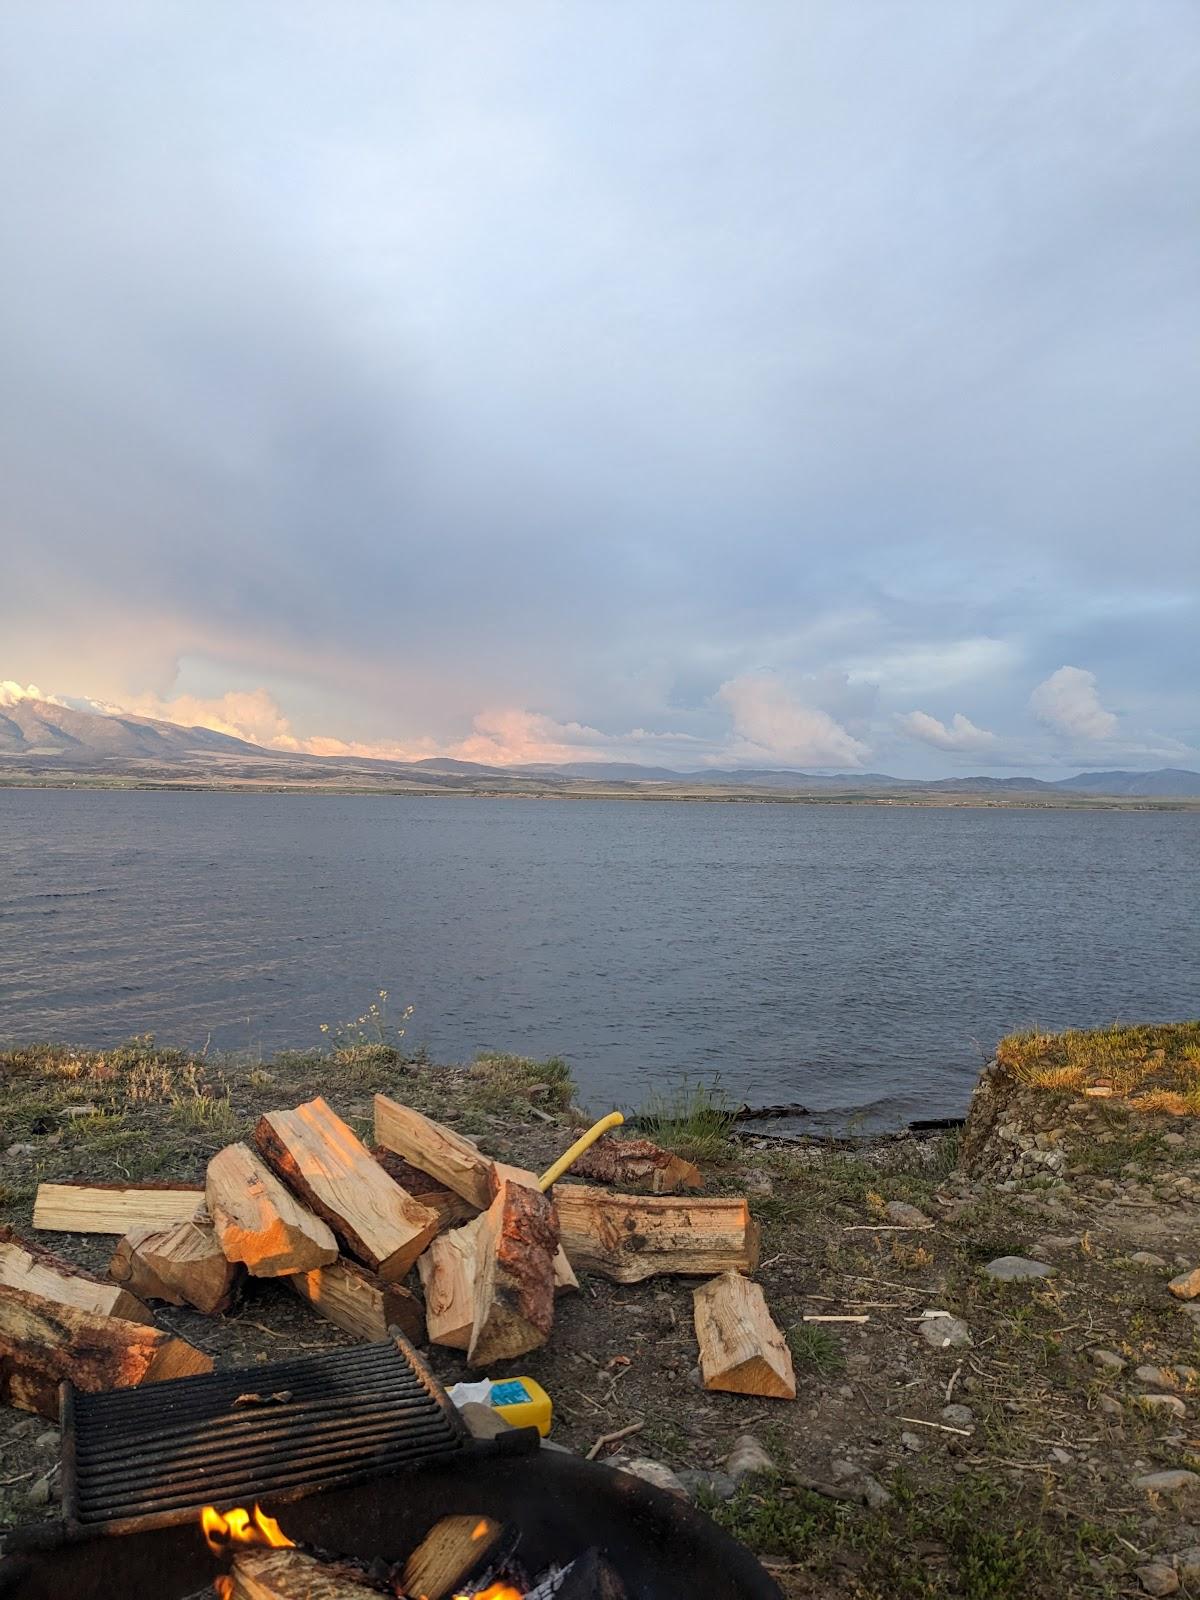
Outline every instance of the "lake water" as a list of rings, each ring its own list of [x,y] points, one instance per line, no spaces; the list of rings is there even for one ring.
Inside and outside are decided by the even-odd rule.
[[[165,1042],[253,1050],[321,1045],[319,1025],[353,1018],[385,987],[394,1009],[415,1005],[408,1035],[440,1060],[465,1060],[484,1047],[569,1058],[588,1106],[637,1105],[652,1088],[717,1074],[730,1096],[756,1103],[799,1100],[835,1121],[861,1111],[868,1127],[963,1111],[978,1067],[1001,1034],[1018,1026],[1096,1025],[1119,1018],[1167,1020],[1198,1014],[1200,813],[921,809],[904,807],[0,790],[0,1042],[52,1039],[98,1045],[152,1030]]]

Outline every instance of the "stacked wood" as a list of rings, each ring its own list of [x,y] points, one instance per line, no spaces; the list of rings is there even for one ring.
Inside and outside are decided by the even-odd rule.
[[[227,1258],[208,1212],[202,1207],[193,1218],[167,1227],[139,1226],[132,1229],[118,1242],[108,1273],[114,1281],[147,1298],[161,1300],[176,1306],[187,1304],[210,1316],[225,1312],[231,1305],[243,1274],[243,1268]]]
[[[233,1563],[230,1585],[225,1591],[228,1600],[379,1600],[381,1590],[375,1585],[359,1581],[363,1574],[348,1564],[320,1560],[295,1548],[272,1549],[248,1548],[238,1553]]]
[[[206,1202],[222,1251],[229,1261],[244,1263],[252,1277],[276,1277],[331,1264],[338,1256],[337,1242],[329,1226],[300,1203],[245,1143],[230,1145],[213,1157],[207,1169]]]
[[[275,1172],[325,1220],[350,1251],[388,1283],[402,1279],[438,1231],[438,1215],[412,1198],[378,1164],[348,1126],[320,1097],[296,1108],[269,1113],[260,1118],[253,1135],[259,1151]]]
[[[331,1265],[288,1276],[284,1281],[315,1310],[346,1331],[366,1342],[379,1342],[387,1338],[389,1329],[395,1325],[414,1344],[424,1344],[426,1336],[425,1317],[419,1299],[407,1289],[397,1284],[386,1284],[358,1264],[342,1257]]]
[[[539,1190],[506,1179],[479,1223],[475,1243],[475,1273],[472,1329],[467,1358],[471,1366],[485,1366],[526,1353],[544,1343],[552,1326],[554,1297],[554,1260],[559,1240],[558,1223],[552,1203]]]
[[[468,1201],[478,1210],[484,1210],[491,1201],[490,1180],[491,1161],[472,1144],[454,1131],[381,1094],[376,1094],[374,1101],[374,1127],[376,1144],[396,1153],[435,1178]]]
[[[570,1169],[578,1177],[628,1188],[648,1187],[653,1194],[671,1194],[683,1189],[699,1189],[703,1187],[703,1177],[695,1165],[645,1139],[618,1140],[605,1136],[578,1158]]]
[[[631,1196],[583,1185],[559,1184],[553,1189],[563,1248],[574,1267],[624,1283],[634,1283],[657,1274],[715,1276],[730,1269],[749,1273],[756,1268],[759,1255],[759,1231],[744,1197],[701,1199],[677,1199],[666,1196]]]
[[[422,1205],[434,1211],[438,1217],[439,1232],[459,1225],[478,1215],[479,1208],[441,1183],[432,1175],[415,1166],[403,1157],[381,1146],[376,1146],[372,1153],[376,1160],[396,1183]]]
[[[39,1245],[23,1241],[9,1227],[0,1227],[0,1288],[22,1289],[37,1296],[101,1316],[112,1316],[152,1325],[153,1315],[137,1296],[128,1289],[68,1263]]]
[[[700,1369],[704,1389],[795,1400],[796,1388],[791,1355],[781,1331],[771,1317],[761,1287],[732,1269],[694,1291],[694,1320],[700,1355]]]
[[[40,1183],[35,1199],[33,1226],[40,1230],[108,1234],[123,1234],[131,1227],[138,1225],[164,1225],[190,1218],[203,1198],[202,1186],[158,1183],[126,1184],[67,1183]]]
[[[465,1351],[469,1346],[474,1314],[474,1291],[476,1239],[482,1218],[477,1218],[461,1227],[447,1232],[436,1238],[416,1263],[424,1294],[427,1335],[430,1342]]]
[[[80,1391],[93,1393],[212,1371],[212,1359],[177,1337],[147,1324],[77,1308],[21,1289],[0,1287],[0,1403],[36,1413],[56,1421],[59,1416],[59,1384],[67,1378]]]
[[[487,1517],[472,1514],[447,1516],[434,1525],[408,1557],[403,1569],[404,1593],[427,1600],[441,1600],[461,1590],[473,1576],[482,1569],[504,1533],[503,1525]]]

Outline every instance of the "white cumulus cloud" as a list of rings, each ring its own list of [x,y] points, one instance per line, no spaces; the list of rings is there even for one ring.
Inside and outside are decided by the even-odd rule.
[[[747,764],[780,763],[790,766],[829,768],[861,768],[869,748],[824,711],[798,702],[775,674],[751,672],[723,683],[714,697],[729,709],[733,720],[734,741],[726,753],[728,759]]]
[[[911,737],[936,748],[948,751],[971,751],[985,749],[995,744],[997,735],[976,725],[960,713],[956,713],[948,725],[926,712],[915,710],[897,718],[899,726]]]
[[[1109,739],[1116,733],[1118,725],[1117,717],[1102,705],[1097,691],[1095,674],[1090,671],[1065,664],[1037,686],[1030,696],[1030,706],[1038,719],[1053,730],[1073,738],[1100,740]]]

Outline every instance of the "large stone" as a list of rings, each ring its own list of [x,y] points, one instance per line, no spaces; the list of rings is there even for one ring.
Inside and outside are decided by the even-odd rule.
[[[1187,1408],[1184,1402],[1175,1395],[1167,1394],[1147,1394],[1139,1397],[1139,1403],[1146,1409],[1158,1412],[1164,1412],[1177,1417],[1183,1417],[1187,1415]]]
[[[1200,1474],[1184,1469],[1169,1469],[1139,1476],[1133,1480],[1133,1486],[1147,1493],[1172,1495],[1191,1493],[1200,1489]]]
[[[1180,1586],[1180,1579],[1173,1567],[1160,1562],[1153,1562],[1137,1568],[1136,1575],[1143,1590],[1151,1596],[1167,1596],[1173,1594]]]
[[[916,1207],[902,1201],[890,1201],[885,1208],[885,1214],[888,1222],[902,1227],[921,1228],[930,1226],[930,1219]]]
[[[1168,1285],[1169,1292],[1179,1299],[1189,1301],[1200,1297],[1200,1267],[1194,1267],[1171,1280]]]
[[[1047,1278],[1055,1275],[1055,1269],[1042,1262],[1016,1256],[1004,1256],[989,1262],[983,1269],[986,1275],[996,1281],[1007,1282],[1016,1282]]]

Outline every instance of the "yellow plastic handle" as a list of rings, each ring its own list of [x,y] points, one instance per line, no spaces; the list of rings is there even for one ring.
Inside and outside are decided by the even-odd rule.
[[[542,1192],[547,1191],[579,1157],[608,1130],[622,1124],[625,1120],[621,1112],[613,1112],[601,1119],[575,1142],[539,1179],[539,1187]]]

